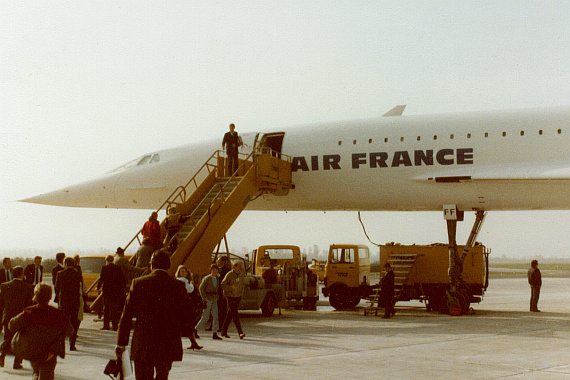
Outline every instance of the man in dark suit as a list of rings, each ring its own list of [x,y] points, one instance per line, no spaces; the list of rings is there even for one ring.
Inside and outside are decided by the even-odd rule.
[[[151,260],[152,273],[133,280],[119,325],[116,352],[117,356],[121,357],[128,342],[133,318],[137,318],[134,330],[131,347],[131,358],[135,365],[135,376],[137,380],[162,380],[167,379],[173,361],[181,361],[183,356],[182,335],[183,331],[189,328],[190,302],[183,282],[175,279],[166,272],[170,267],[170,259],[168,253],[162,249],[154,253]]]
[[[64,269],[58,273],[57,278],[56,287],[59,293],[59,309],[66,313],[74,329],[74,331],[70,339],[70,351],[76,351],[75,343],[77,338],[78,330],[80,323],[79,317],[80,303],[80,298],[82,294],[82,276],[75,268],[75,261],[71,256],[64,259]]]
[[[97,287],[97,290],[103,289],[102,290],[104,305],[104,324],[102,330],[109,330],[111,326],[116,331],[118,327],[118,323],[120,318],[123,305],[124,306],[126,282],[122,272],[121,268],[114,264],[114,258],[111,254],[106,257],[106,264],[101,270],[101,272]]]
[[[10,281],[13,279],[12,274],[12,269],[11,260],[8,256],[3,259],[3,267],[0,271],[0,284]]]
[[[34,258],[34,263],[27,266],[24,271],[25,279],[27,282],[33,285],[37,285],[38,283],[42,282],[43,276],[43,266],[41,265],[42,259],[39,255]]]
[[[12,271],[14,279],[0,285],[0,309],[2,312],[2,323],[5,330],[4,341],[0,348],[0,367],[4,366],[5,357],[10,351],[10,345],[14,333],[9,331],[7,327],[10,319],[22,312],[26,307],[32,305],[34,287],[24,281],[24,271],[22,267],[16,266]],[[18,369],[22,368],[22,358],[16,356],[14,360],[13,368]]]
[[[238,134],[235,130],[235,126],[232,122],[229,127],[230,131],[225,134],[222,143],[223,148],[226,152],[227,156],[227,176],[230,177],[237,171],[239,165],[238,160],[238,149],[242,144],[241,139]]]
[[[55,255],[57,256],[56,257],[57,265],[53,268],[52,273],[52,282],[54,286],[55,292],[54,302],[58,304],[59,297],[59,293],[57,288],[56,287],[57,278],[57,274],[64,269],[64,264],[63,264],[65,257],[65,253],[61,252],[60,252]]]
[[[387,319],[391,316],[395,315],[394,302],[395,286],[394,282],[395,278],[395,275],[389,262],[384,265],[386,273],[382,279],[380,285],[381,289],[381,293],[383,304],[385,311],[383,318]]]

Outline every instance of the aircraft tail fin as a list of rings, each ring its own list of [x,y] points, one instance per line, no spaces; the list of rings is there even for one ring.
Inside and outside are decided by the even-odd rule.
[[[398,105],[383,115],[382,115],[383,117],[400,116],[402,115],[406,106],[407,105]]]

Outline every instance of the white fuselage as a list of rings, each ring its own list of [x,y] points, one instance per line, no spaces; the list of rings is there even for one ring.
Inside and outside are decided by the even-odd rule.
[[[377,119],[340,122],[267,131],[285,133],[281,152],[292,157],[294,189],[286,196],[265,195],[248,204],[248,209],[265,210],[441,210],[444,204],[455,204],[461,210],[480,209],[495,210],[570,209],[570,108],[558,108],[437,115],[382,117]],[[157,152],[160,161],[138,165],[139,157],[133,166],[112,172],[92,181],[24,200],[30,202],[64,206],[157,209],[175,188],[187,182],[213,152],[221,147],[221,139]],[[243,152],[250,150],[256,133],[245,133]]]

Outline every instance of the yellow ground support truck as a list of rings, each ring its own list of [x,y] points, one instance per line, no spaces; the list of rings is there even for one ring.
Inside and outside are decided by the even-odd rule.
[[[422,245],[403,245],[393,244],[380,246],[380,270],[384,270],[384,264],[389,262],[395,273],[395,283],[396,301],[418,300],[425,302],[427,310],[436,310],[443,313],[450,313],[449,294],[450,288],[450,279],[448,274],[449,264],[449,250],[446,244]],[[468,251],[463,263],[462,286],[452,295],[459,300],[462,312],[466,312],[472,303],[479,303],[488,285],[488,257],[490,253],[484,245],[477,244]],[[462,252],[464,246],[458,246],[458,251]]]
[[[324,287],[322,291],[324,296],[329,298],[330,305],[339,310],[353,308],[359,303],[362,298],[366,298],[371,294],[370,279],[370,259],[368,247],[364,245],[348,244],[334,244],[329,246],[329,253],[325,270]]]
[[[306,310],[316,310],[316,305],[319,297],[318,290],[318,276],[309,269],[307,259],[302,255],[298,246],[290,245],[263,245],[253,251],[254,275],[262,276],[265,271],[269,270],[271,264],[278,273],[277,283],[272,287],[282,289],[282,293],[276,292],[277,295],[282,294],[282,298],[278,300],[280,306],[285,307],[302,307]]]

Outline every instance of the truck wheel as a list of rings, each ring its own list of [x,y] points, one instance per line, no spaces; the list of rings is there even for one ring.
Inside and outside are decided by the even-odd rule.
[[[263,317],[269,317],[273,315],[276,304],[276,300],[274,295],[272,294],[267,294],[267,295],[261,307]]]
[[[351,297],[349,287],[345,284],[341,284],[332,288],[330,293],[329,300],[330,304],[337,310],[343,310],[351,307],[350,305]]]

